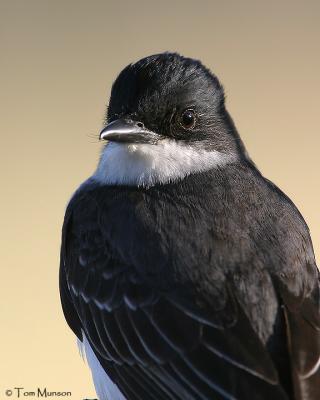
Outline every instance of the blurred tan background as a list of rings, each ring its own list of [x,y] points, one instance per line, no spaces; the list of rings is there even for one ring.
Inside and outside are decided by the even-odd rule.
[[[320,34],[320,4],[319,0],[297,1],[160,1],[0,0],[0,51],[1,217],[1,284],[0,292],[1,326],[0,399],[5,398],[4,391],[16,386],[24,387],[28,392],[44,386],[51,391],[72,391],[72,399],[96,398],[89,371],[78,355],[74,336],[65,323],[60,306],[58,291],[58,264],[61,227],[65,206],[73,191],[95,168],[101,146],[97,140],[112,82],[124,66],[144,56],[170,49],[201,60],[219,76],[226,89],[228,107],[252,157],[265,175],[281,187],[296,203],[309,225],[318,259],[320,252],[319,176]]]

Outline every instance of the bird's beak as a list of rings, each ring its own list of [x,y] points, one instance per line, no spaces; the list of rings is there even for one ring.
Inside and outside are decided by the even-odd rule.
[[[131,120],[119,119],[110,123],[101,131],[100,135],[100,139],[110,141],[126,143],[146,143],[155,144],[161,139],[161,135],[158,134],[145,128],[141,122]]]

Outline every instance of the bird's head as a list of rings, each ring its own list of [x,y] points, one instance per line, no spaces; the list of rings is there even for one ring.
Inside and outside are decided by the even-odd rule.
[[[109,142],[103,152],[95,177],[103,183],[151,186],[157,183],[165,183],[183,178],[187,175],[225,165],[238,159],[243,155],[243,145],[225,108],[223,88],[216,77],[198,61],[172,53],[164,53],[144,58],[136,63],[128,65],[120,74],[113,85],[106,120],[106,124],[100,134],[100,138]]]

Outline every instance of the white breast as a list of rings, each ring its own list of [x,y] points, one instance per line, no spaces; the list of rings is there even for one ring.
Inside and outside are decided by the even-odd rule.
[[[160,140],[157,145],[149,144],[127,144],[110,142],[104,149],[97,169],[93,176],[95,180],[103,184],[129,185],[149,187],[159,183],[164,183],[173,182],[186,176],[193,173],[204,171],[235,161],[236,155],[213,151],[207,151],[203,149],[199,149],[171,139]]]
[[[78,339],[78,346],[81,354],[87,361],[91,370],[95,388],[98,396],[99,400],[126,400],[118,388],[108,376],[101,365],[99,361],[95,355],[83,331],[82,333],[83,337],[83,343]]]

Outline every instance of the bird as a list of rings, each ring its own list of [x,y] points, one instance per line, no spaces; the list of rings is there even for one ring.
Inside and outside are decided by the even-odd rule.
[[[66,321],[74,333],[91,369],[95,389],[100,400],[315,400],[320,398],[320,319],[319,276],[308,226],[292,201],[274,184],[264,177],[251,159],[226,107],[224,89],[216,75],[199,61],[176,53],[166,52],[146,57],[124,68],[113,83],[103,126],[99,136],[104,146],[96,169],[76,190],[66,208],[62,231],[59,280],[61,304]]]

